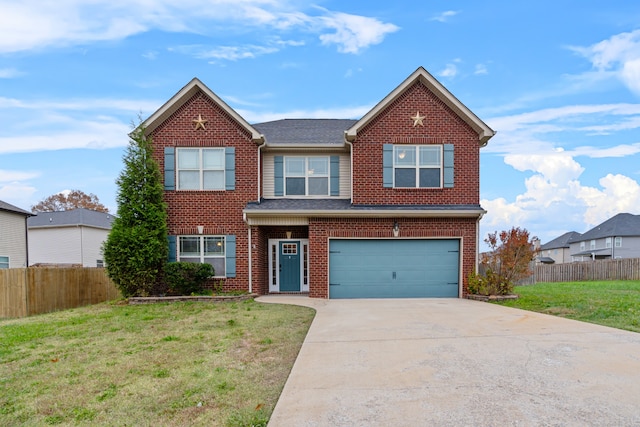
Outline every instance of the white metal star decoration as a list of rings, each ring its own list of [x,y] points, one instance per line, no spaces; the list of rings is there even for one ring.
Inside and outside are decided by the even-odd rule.
[[[421,116],[419,112],[420,111],[418,111],[415,116],[414,116],[410,118],[414,121],[413,125],[414,127],[418,125],[423,126],[424,126],[423,120],[425,119],[425,116]]]
[[[199,114],[197,119],[192,120],[195,124],[195,130],[201,129],[206,130],[205,125],[206,122],[207,124],[207,120],[203,119],[200,114]]]

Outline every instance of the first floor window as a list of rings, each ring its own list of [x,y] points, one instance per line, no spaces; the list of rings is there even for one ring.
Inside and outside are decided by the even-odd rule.
[[[179,236],[178,261],[184,262],[203,263],[207,263],[212,265],[214,269],[214,275],[217,277],[222,277],[226,275],[226,247],[225,236]]]
[[[399,188],[438,188],[442,187],[442,145],[394,145],[393,150],[393,159],[394,187]]]
[[[178,190],[225,190],[225,148],[177,148],[177,168]]]
[[[8,269],[9,267],[9,257],[7,256],[0,256],[0,269]]]

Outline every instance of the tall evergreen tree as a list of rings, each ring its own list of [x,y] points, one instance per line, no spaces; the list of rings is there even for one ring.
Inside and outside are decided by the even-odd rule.
[[[118,286],[124,297],[135,296],[144,296],[163,292],[163,273],[168,254],[166,205],[163,200],[163,188],[161,182],[161,175],[158,165],[152,157],[151,138],[145,137],[145,129],[140,125],[132,132],[130,142],[123,160],[124,168],[116,182],[118,186],[117,198],[118,212],[109,235],[103,246],[107,272],[112,281]]]

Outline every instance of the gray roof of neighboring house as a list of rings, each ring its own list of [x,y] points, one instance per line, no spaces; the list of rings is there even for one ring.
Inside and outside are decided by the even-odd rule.
[[[545,244],[541,245],[540,249],[545,250],[563,248],[569,248],[571,242],[575,241],[580,238],[581,234],[573,231],[564,234],[556,238]]]
[[[572,243],[582,241],[599,239],[609,237],[636,236],[640,236],[640,215],[635,215],[627,213],[620,213],[593,228],[572,241]]]
[[[0,210],[8,211],[9,212],[21,214],[25,216],[31,216],[36,215],[32,213],[5,202],[0,200]]]
[[[355,124],[357,120],[339,119],[284,119],[275,121],[253,124],[252,126],[265,136],[266,145],[289,145],[308,144],[329,145],[333,144],[338,145],[343,145],[345,141],[345,131]]]
[[[114,218],[113,214],[95,211],[83,208],[73,209],[74,210],[49,212],[41,212],[36,216],[29,218],[27,222],[29,228],[50,227],[73,226],[80,225],[106,229],[110,229]]]

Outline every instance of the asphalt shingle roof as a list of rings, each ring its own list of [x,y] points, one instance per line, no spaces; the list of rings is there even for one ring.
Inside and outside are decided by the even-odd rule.
[[[342,119],[284,119],[274,121],[254,124],[252,125],[256,130],[264,135],[268,145],[284,145],[307,144],[314,144],[325,145],[329,144],[342,145],[345,140],[344,133],[358,121],[354,120]]]
[[[545,250],[563,248],[569,248],[571,243],[577,239],[581,237],[580,233],[572,231],[564,234],[556,238],[545,244],[541,245],[540,249]]]
[[[79,208],[67,211],[45,212],[41,212],[36,216],[32,217],[27,220],[27,224],[29,228],[34,227],[38,227],[53,226],[51,227],[82,225],[106,229],[110,229],[114,218],[111,214],[91,210],[83,208]]]
[[[10,204],[0,200],[0,210],[2,210],[17,213],[22,214],[26,216],[33,216],[34,214]]]
[[[640,236],[640,215],[635,215],[627,213],[620,213],[600,224],[583,234],[572,242],[576,242],[599,239],[609,237]]]

